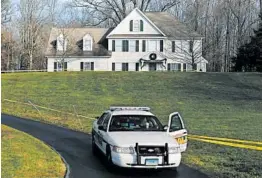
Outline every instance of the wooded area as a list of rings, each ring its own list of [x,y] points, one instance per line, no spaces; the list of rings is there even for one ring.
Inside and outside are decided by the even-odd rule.
[[[72,0],[62,4],[55,0],[20,0],[18,6],[13,5],[10,0],[1,0],[1,11],[2,17],[1,22],[2,50],[1,57],[2,70],[21,69],[42,69],[46,68],[46,60],[44,56],[44,52],[46,48],[50,30],[52,26],[61,27],[83,27],[87,26],[110,27],[116,26],[133,9],[137,7],[143,11],[167,11],[172,14],[182,22],[205,37],[203,40],[203,55],[209,62],[207,71],[229,72],[237,69],[234,66],[238,50],[243,45],[251,42],[251,36],[254,36],[254,30],[257,30],[262,20],[259,19],[259,13],[262,13],[262,0],[161,0],[82,0]],[[254,71],[243,66],[236,71],[242,71],[244,67],[244,71]],[[260,45],[258,51],[261,54],[262,49]],[[261,60],[261,55],[258,55]]]

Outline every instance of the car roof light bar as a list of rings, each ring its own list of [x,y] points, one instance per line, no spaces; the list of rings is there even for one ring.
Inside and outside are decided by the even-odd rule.
[[[148,107],[121,107],[114,106],[110,107],[111,112],[112,111],[121,110],[135,110],[146,111],[150,111],[150,108]]]

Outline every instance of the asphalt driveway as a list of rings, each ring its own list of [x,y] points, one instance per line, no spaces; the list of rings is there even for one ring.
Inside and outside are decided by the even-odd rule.
[[[52,147],[61,154],[69,165],[70,171],[69,178],[111,178],[132,177],[139,178],[146,177],[155,178],[153,177],[162,178],[204,178],[208,176],[183,164],[178,168],[178,171],[170,170],[143,170],[123,169],[119,169],[111,171],[107,170],[105,165],[105,161],[102,156],[98,157],[93,156],[91,149],[91,136],[87,134],[47,124],[25,119],[19,118],[12,116],[1,114],[1,123],[27,133],[43,141]]]

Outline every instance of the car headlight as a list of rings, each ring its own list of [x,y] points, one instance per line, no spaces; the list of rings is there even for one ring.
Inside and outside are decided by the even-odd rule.
[[[128,154],[134,154],[134,148],[132,147],[121,147],[113,146],[113,149],[112,150],[117,153]]]
[[[181,152],[180,149],[180,147],[170,147],[168,148],[169,150],[168,149],[169,154],[173,154]]]

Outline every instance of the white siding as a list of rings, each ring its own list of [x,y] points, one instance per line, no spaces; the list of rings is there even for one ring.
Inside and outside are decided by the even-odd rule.
[[[133,10],[123,21],[119,23],[115,29],[109,34],[109,36],[113,34],[161,34],[156,27],[153,26],[147,19],[142,16],[141,15],[137,10]],[[141,32],[140,29],[138,31],[134,31],[130,32],[129,27],[130,20],[137,21],[135,20],[141,21],[139,20],[143,20],[144,26],[144,31]],[[135,24],[133,24],[133,27],[135,27]]]

